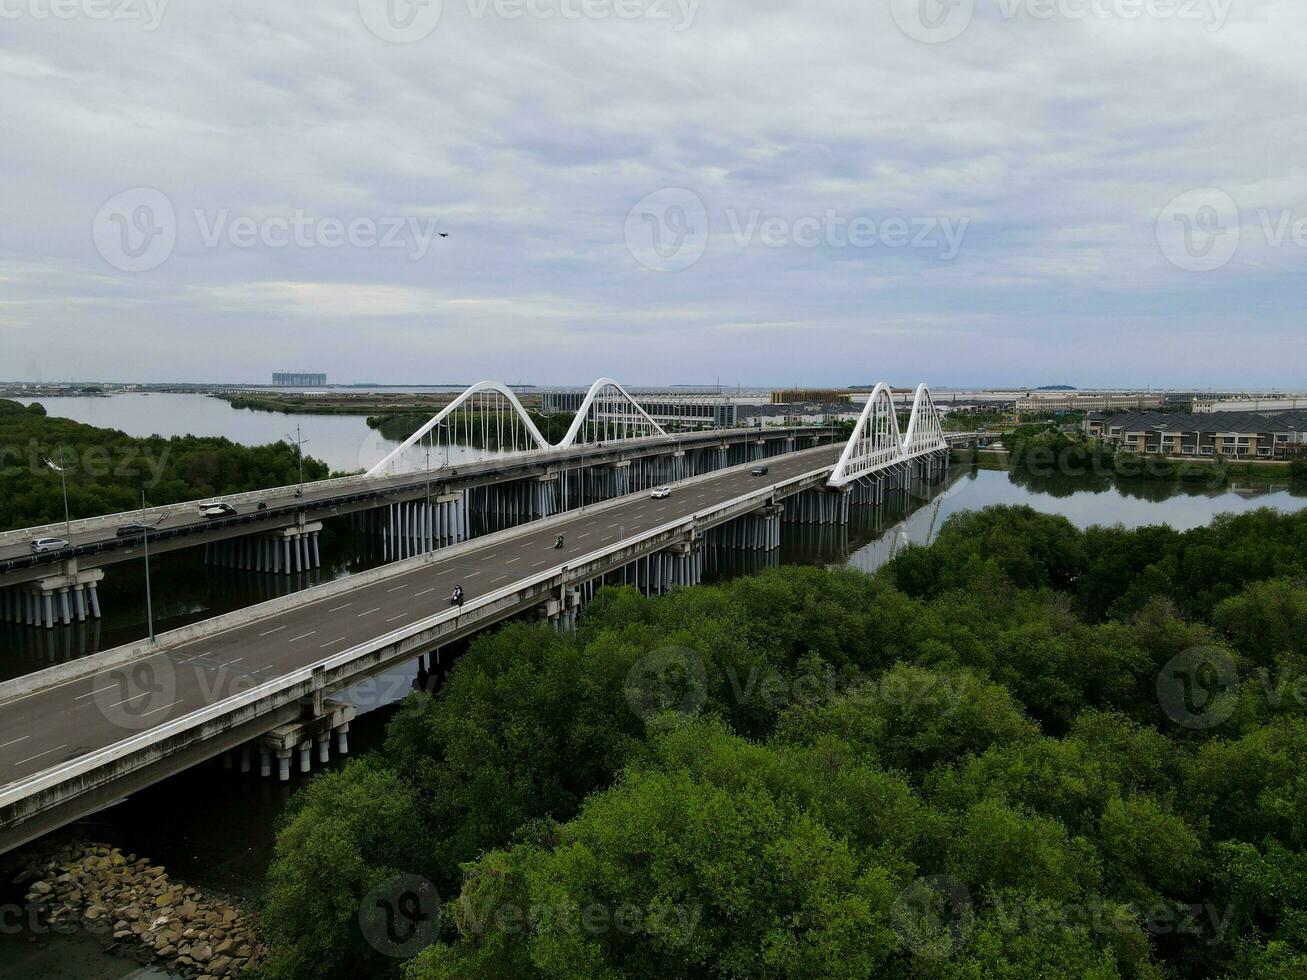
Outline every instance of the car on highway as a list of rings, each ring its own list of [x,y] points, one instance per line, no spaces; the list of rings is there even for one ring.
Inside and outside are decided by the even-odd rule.
[[[59,551],[69,547],[69,543],[66,539],[55,537],[40,537],[31,541],[30,545],[32,553],[37,554]]]
[[[116,529],[116,537],[121,538],[133,537],[142,535],[149,529],[146,525],[135,522],[130,522],[121,526]]]
[[[757,466],[750,471],[753,476],[764,476],[768,474],[769,470],[767,466]]]
[[[231,505],[224,503],[210,503],[199,506],[199,512],[201,516],[207,519],[212,519],[220,517],[233,516],[237,514],[236,509]]]
[[[650,494],[650,497],[654,499],[664,499],[670,496],[672,492],[671,488],[667,486],[661,486],[653,489]]]

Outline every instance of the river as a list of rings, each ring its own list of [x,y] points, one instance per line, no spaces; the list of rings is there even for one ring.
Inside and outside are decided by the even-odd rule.
[[[1064,515],[1079,527],[1119,523],[1128,527],[1165,523],[1183,530],[1208,523],[1215,514],[1268,506],[1287,511],[1307,507],[1307,496],[1278,487],[1199,489],[1158,482],[1059,478],[1021,479],[1002,471],[957,466],[950,480],[930,497],[879,512],[857,508],[848,528],[784,529],[780,554],[760,559],[754,555],[719,567],[708,580],[746,573],[771,563],[843,564],[874,572],[907,543],[928,544],[951,514],[996,504],[1025,504],[1043,512]],[[247,897],[257,896],[270,856],[278,817],[300,776],[287,785],[225,770],[216,763],[176,776],[84,822],[87,835],[146,855],[189,883]],[[224,401],[196,395],[121,395],[102,398],[43,399],[47,412],[140,435],[219,434],[240,442],[257,443],[280,439],[297,424],[314,443],[308,451],[340,470],[368,464],[361,447],[381,455],[389,446],[358,417],[272,414],[231,409]],[[204,568],[194,551],[162,556],[152,563],[158,629],[167,629],[379,564],[383,559],[373,544],[342,528],[325,537],[322,570],[293,579]],[[106,617],[102,623],[43,631],[0,625],[0,678],[13,676],[78,655],[137,639],[145,634],[139,562],[113,566],[103,588]],[[137,966],[101,953],[93,939],[31,935],[30,930],[0,928],[0,975],[22,976],[86,976],[114,980],[131,975]],[[415,673],[411,667],[397,670],[350,697],[363,712],[350,731],[352,755],[378,746],[394,703],[412,689]]]

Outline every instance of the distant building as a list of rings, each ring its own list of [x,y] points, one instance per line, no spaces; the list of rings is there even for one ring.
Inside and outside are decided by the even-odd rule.
[[[1072,392],[1057,391],[1031,393],[1017,399],[1015,408],[1018,413],[1047,413],[1061,411],[1093,411],[1161,409],[1165,404],[1164,396],[1138,393]]]
[[[772,391],[770,396],[771,404],[801,404],[834,405],[844,403],[852,403],[853,395],[851,391],[842,389],[785,389]]]
[[[278,372],[273,374],[273,386],[280,387],[326,387],[326,373],[310,373]]]
[[[1192,411],[1199,414],[1217,412],[1275,412],[1307,409],[1307,395],[1270,395],[1264,396],[1225,397],[1218,398],[1208,397],[1195,397],[1192,402]]]
[[[1307,454],[1307,409],[1276,413],[1232,412],[1214,412],[1195,414],[1135,413],[1106,416],[1092,415],[1085,417],[1083,428],[1088,435],[1100,437],[1106,443],[1132,452],[1176,456],[1281,459]]]
[[[738,423],[738,407],[735,400],[725,395],[660,391],[643,391],[638,389],[629,391],[634,400],[660,425],[667,429],[734,428]],[[575,413],[581,409],[587,390],[544,391],[541,395],[541,409],[544,414]]]

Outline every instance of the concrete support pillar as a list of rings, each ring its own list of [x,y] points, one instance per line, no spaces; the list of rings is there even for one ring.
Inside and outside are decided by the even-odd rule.
[[[327,763],[329,759],[330,732],[323,732],[317,736],[318,759],[319,763]]]
[[[265,778],[269,777],[271,773],[271,752],[266,748],[259,748],[260,762],[260,775]]]
[[[299,766],[301,774],[308,774],[311,770],[311,744],[307,739],[299,744]]]
[[[288,749],[279,749],[276,753],[278,761],[279,781],[284,782],[289,781],[291,772],[291,758],[292,750]]]
[[[342,755],[349,754],[348,741],[349,723],[338,726],[335,730],[337,741],[337,752]]]
[[[251,769],[251,751],[248,745],[241,748],[240,757],[240,771],[243,775],[249,773]]]

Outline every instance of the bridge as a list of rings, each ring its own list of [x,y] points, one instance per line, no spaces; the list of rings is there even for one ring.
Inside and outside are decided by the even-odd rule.
[[[434,512],[412,504],[384,503],[386,531],[413,553],[378,568],[122,647],[0,684],[0,853],[207,759],[237,751],[244,767],[289,780],[293,763],[309,772],[315,745],[319,760],[347,750],[351,708],[334,696],[389,668],[437,653],[442,647],[509,619],[530,616],[570,629],[582,604],[605,582],[626,582],[651,592],[699,582],[708,548],[777,549],[785,523],[845,523],[852,505],[877,505],[889,495],[944,478],[949,444],[924,384],[919,389],[903,436],[889,391],[883,384],[872,393],[847,444],[797,448],[786,435],[763,469],[758,429],[734,460],[720,443],[709,453],[721,465],[676,479],[671,496],[656,500],[629,482],[630,459],[607,463],[606,487],[626,491],[544,515],[527,506],[503,527],[434,547]],[[572,425],[570,446],[532,440],[512,454],[517,463],[587,447],[609,453],[652,439],[663,439],[663,452],[647,464],[653,474],[665,471],[679,444],[618,395],[603,393],[590,405],[591,421]],[[447,409],[418,434],[436,433],[459,409]],[[455,583],[464,584],[469,601],[453,608],[447,596]],[[476,412],[497,425],[506,421],[482,403]],[[460,403],[475,405],[483,387]]]

